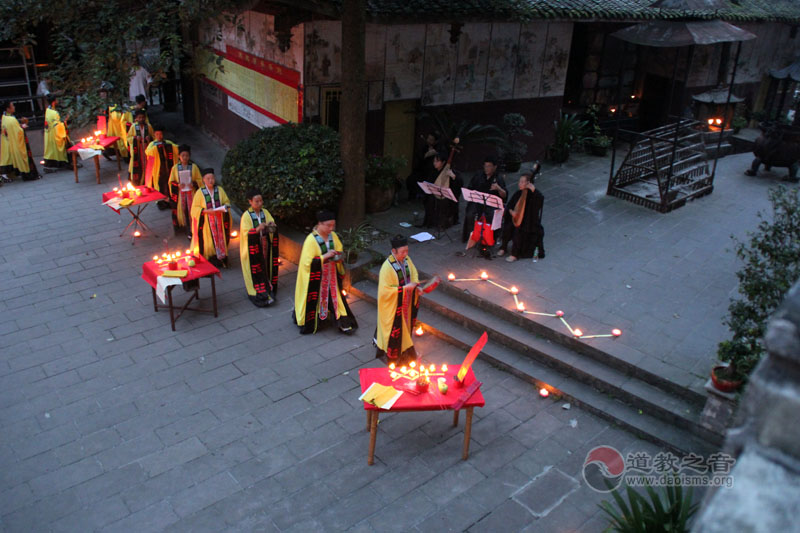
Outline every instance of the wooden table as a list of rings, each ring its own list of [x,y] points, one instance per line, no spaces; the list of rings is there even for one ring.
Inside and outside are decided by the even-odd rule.
[[[465,377],[463,385],[456,383],[455,378],[460,366],[455,364],[455,368],[449,368],[445,375],[449,389],[443,396],[438,390],[437,379],[443,376],[439,374],[431,376],[431,382],[427,391],[416,395],[405,391],[389,410],[381,409],[364,401],[364,406],[367,416],[367,429],[370,433],[370,437],[367,461],[368,465],[373,465],[376,442],[378,421],[380,412],[410,412],[444,410],[453,410],[453,427],[457,426],[460,412],[455,406],[459,398],[469,385],[476,380],[471,368]],[[362,393],[375,382],[385,385],[390,385],[399,390],[416,390],[415,381],[405,378],[393,379],[388,367],[360,369],[359,374],[360,384]],[[466,410],[462,459],[468,459],[473,413],[473,408],[485,406],[485,401],[479,388],[460,407]]]
[[[168,199],[165,195],[158,191],[144,186],[134,187],[134,191],[138,189],[143,193],[139,196],[135,195],[135,192],[131,191],[133,202],[129,205],[120,207],[126,209],[133,218],[119,236],[122,237],[129,228],[133,225],[132,234],[132,244],[135,244],[136,234],[139,227],[151,233],[156,237],[158,237],[141,219],[141,214],[150,203]],[[102,194],[102,201],[104,204],[109,200],[119,196],[117,192],[110,191]],[[107,206],[119,214],[120,210],[110,205]],[[135,212],[130,208],[137,207]]]
[[[88,146],[81,142],[76,143],[67,150],[72,153],[73,166],[75,178],[75,182],[78,183],[78,149],[93,149],[90,147],[97,145],[105,149],[113,144],[118,166],[118,170],[121,171],[121,157],[119,151],[116,147],[116,142],[121,138],[115,136],[107,137],[103,136],[96,140],[95,142]],[[100,178],[100,171],[99,154],[91,158],[94,160],[96,175],[96,180],[98,184],[101,183]]]
[[[173,298],[172,291],[177,285],[171,285],[166,288],[167,305],[158,304],[156,290],[158,278],[169,266],[165,261],[158,265],[154,260],[143,264],[143,272],[142,277],[151,287],[155,313],[162,309],[169,309],[172,332],[176,330],[175,323],[185,310],[207,313],[213,313],[214,317],[218,317],[218,312],[215,283],[215,277],[221,275],[219,270],[202,256],[192,256],[196,263],[194,267],[188,267],[186,256],[178,259],[178,270],[188,270],[188,275],[180,279],[184,284],[191,281],[207,278],[211,280],[212,309],[196,307],[188,307],[192,302],[199,299],[199,280],[192,290],[192,296],[181,306],[176,315],[176,309]]]

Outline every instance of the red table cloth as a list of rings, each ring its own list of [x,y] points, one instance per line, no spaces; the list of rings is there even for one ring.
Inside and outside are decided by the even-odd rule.
[[[87,145],[81,142],[78,142],[68,149],[68,151],[76,151],[80,149],[91,149],[91,146],[95,145],[99,145],[105,148],[115,143],[121,137],[114,136],[106,137],[104,136],[94,140],[92,143]]]
[[[445,376],[435,375],[430,375],[430,384],[427,391],[416,395],[405,391],[404,389],[416,390],[415,380],[402,378],[393,381],[390,369],[386,367],[359,369],[360,384],[362,393],[375,382],[404,391],[400,397],[388,411],[412,411],[447,410],[452,408],[467,386],[476,379],[471,368],[465,377],[463,387],[456,384],[455,378],[461,365],[455,365],[451,368],[449,364]],[[469,407],[483,407],[486,403],[479,388],[472,395],[463,405],[460,409],[465,409]],[[438,389],[438,377],[445,377],[449,389],[445,395],[441,394]],[[363,407],[367,410],[375,410],[386,411],[366,402]]]
[[[136,196],[134,191],[130,191],[131,196],[130,197],[133,201],[133,203],[124,207],[132,207],[150,202],[162,200],[167,200],[166,196],[158,191],[144,186],[136,187],[142,191],[142,196]],[[115,197],[119,196],[116,191],[110,191],[102,194],[102,204]],[[110,206],[109,207],[113,210],[118,213],[121,211]]]
[[[192,267],[188,266],[187,262],[189,257],[183,256],[175,261],[179,264],[177,270],[188,270],[186,277],[179,278],[182,282],[186,282],[203,277],[211,275],[216,275],[221,277],[220,271],[202,256],[192,256],[196,264]],[[152,260],[143,264],[143,270],[142,279],[155,289],[157,285],[157,277],[161,275],[164,271],[168,270],[168,262],[163,260],[161,264],[157,264]]]

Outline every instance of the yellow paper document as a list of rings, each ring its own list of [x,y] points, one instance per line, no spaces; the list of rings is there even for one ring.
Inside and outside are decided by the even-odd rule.
[[[369,403],[379,408],[389,410],[397,400],[402,395],[403,391],[398,390],[393,387],[384,385],[377,383],[373,383],[359,398],[359,400]]]

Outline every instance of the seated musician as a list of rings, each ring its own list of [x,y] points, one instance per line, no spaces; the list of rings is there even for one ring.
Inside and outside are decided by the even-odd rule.
[[[520,258],[530,258],[534,256],[534,252],[538,249],[538,258],[542,259],[546,256],[543,244],[544,231],[541,222],[543,207],[544,195],[534,186],[534,175],[540,171],[540,164],[536,162],[532,171],[524,172],[519,179],[519,189],[508,202],[503,221],[501,245],[497,255],[501,256],[505,255],[509,242],[512,242],[511,251],[505,261],[512,262]]]
[[[175,234],[177,235],[180,227],[191,239],[191,207],[195,192],[204,185],[199,167],[194,163],[190,161],[191,149],[189,145],[183,144],[178,147],[178,162],[172,166],[169,177],[169,191],[170,205],[172,209],[172,221]]]
[[[436,133],[429,133],[425,138],[425,144],[415,151],[412,172],[406,180],[409,202],[425,195],[418,186],[419,182],[424,181],[433,182],[439,174],[434,170],[433,162],[434,158],[438,152],[439,139]]]
[[[293,319],[300,329],[301,334],[316,333],[320,327],[329,322],[336,324],[342,333],[350,334],[359,326],[349,307],[342,291],[345,271],[343,263],[343,249],[341,241],[334,231],[336,225],[335,216],[332,212],[324,210],[317,213],[318,223],[304,241],[298,266]]]
[[[209,168],[201,171],[203,186],[195,193],[191,208],[192,224],[192,239],[191,248],[195,254],[201,254],[213,264],[219,268],[228,266],[228,244],[231,226],[230,202],[223,188],[216,185],[214,170]]]
[[[475,175],[470,182],[467,188],[472,190],[497,196],[504,200],[508,197],[504,178],[497,173],[497,160],[492,156],[486,156],[484,163],[484,171]],[[462,242],[466,243],[474,227],[475,222],[485,215],[486,224],[491,224],[495,209],[484,205],[473,202],[468,202],[465,212],[465,216],[462,234]]]
[[[253,304],[258,307],[266,307],[274,303],[277,290],[278,274],[278,245],[279,241],[277,229],[274,219],[269,212],[263,208],[263,198],[259,191],[252,189],[246,195],[250,207],[242,214],[240,224],[240,252],[241,266],[248,297]]]
[[[376,358],[383,358],[399,367],[417,359],[412,336],[419,304],[419,276],[416,268],[408,253],[408,241],[403,235],[397,235],[391,239],[391,253],[380,268],[377,302],[377,322],[374,343],[377,348]]]
[[[437,198],[433,195],[426,195],[425,202],[425,217],[423,223],[423,227],[431,227],[448,228],[458,223],[458,214],[459,204],[448,199]],[[447,164],[447,154],[439,151],[433,159],[433,165],[435,177],[434,185],[450,189],[457,200],[460,198],[463,181]]]

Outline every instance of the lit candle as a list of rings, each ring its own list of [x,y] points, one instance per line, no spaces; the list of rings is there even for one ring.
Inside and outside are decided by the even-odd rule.
[[[189,249],[188,248],[185,252],[185,253],[187,256],[191,255],[191,250]]]
[[[411,361],[409,364],[410,368],[414,369],[416,367],[416,363],[415,361]]]
[[[399,375],[395,372],[391,372],[390,376],[394,379],[396,379],[398,376]]]
[[[389,365],[389,369],[392,370],[396,369],[395,368],[395,364],[394,363],[390,363]]]
[[[511,293],[515,295],[519,293],[519,289],[515,286],[512,286],[510,290]]]
[[[620,329],[614,328],[611,332],[613,336],[617,337],[621,335],[622,333]]]
[[[157,255],[153,257],[153,261],[157,261],[158,260],[158,256]]]
[[[582,330],[575,328],[573,331],[573,335],[576,337],[581,337],[583,334]]]
[[[347,296],[347,291],[343,289],[342,291],[342,295],[345,296]]]
[[[714,121],[714,119],[712,118],[708,119],[707,121],[709,125],[709,126],[713,125]]]
[[[539,395],[543,398],[545,398],[549,396],[549,393],[548,389],[544,388],[541,388],[539,391]]]
[[[138,237],[141,236],[141,232],[137,230],[136,230],[133,235],[134,237]]]
[[[405,365],[400,368],[400,372],[404,374],[406,374],[408,371]]]
[[[482,271],[480,274],[480,278],[483,280],[488,280],[489,276],[487,272],[486,271]]]
[[[454,273],[449,273],[448,276],[448,280],[450,281],[454,281],[456,278]]]
[[[430,373],[431,372],[435,372],[435,365],[433,364],[431,364],[429,368]]]
[[[564,316],[564,312],[560,310],[556,311],[556,316],[558,317],[562,317]]]
[[[718,118],[714,120],[716,121],[715,122],[718,126],[722,124],[722,119]]]
[[[238,233],[237,231],[232,231],[231,233],[231,237],[233,238],[237,237]]]
[[[424,332],[422,326],[418,326],[415,331],[415,334],[418,336],[422,336]]]
[[[521,312],[525,310],[525,307],[523,302],[519,302],[517,305],[517,310]]]
[[[446,372],[448,368],[446,364],[442,364],[441,368],[442,372]]]

